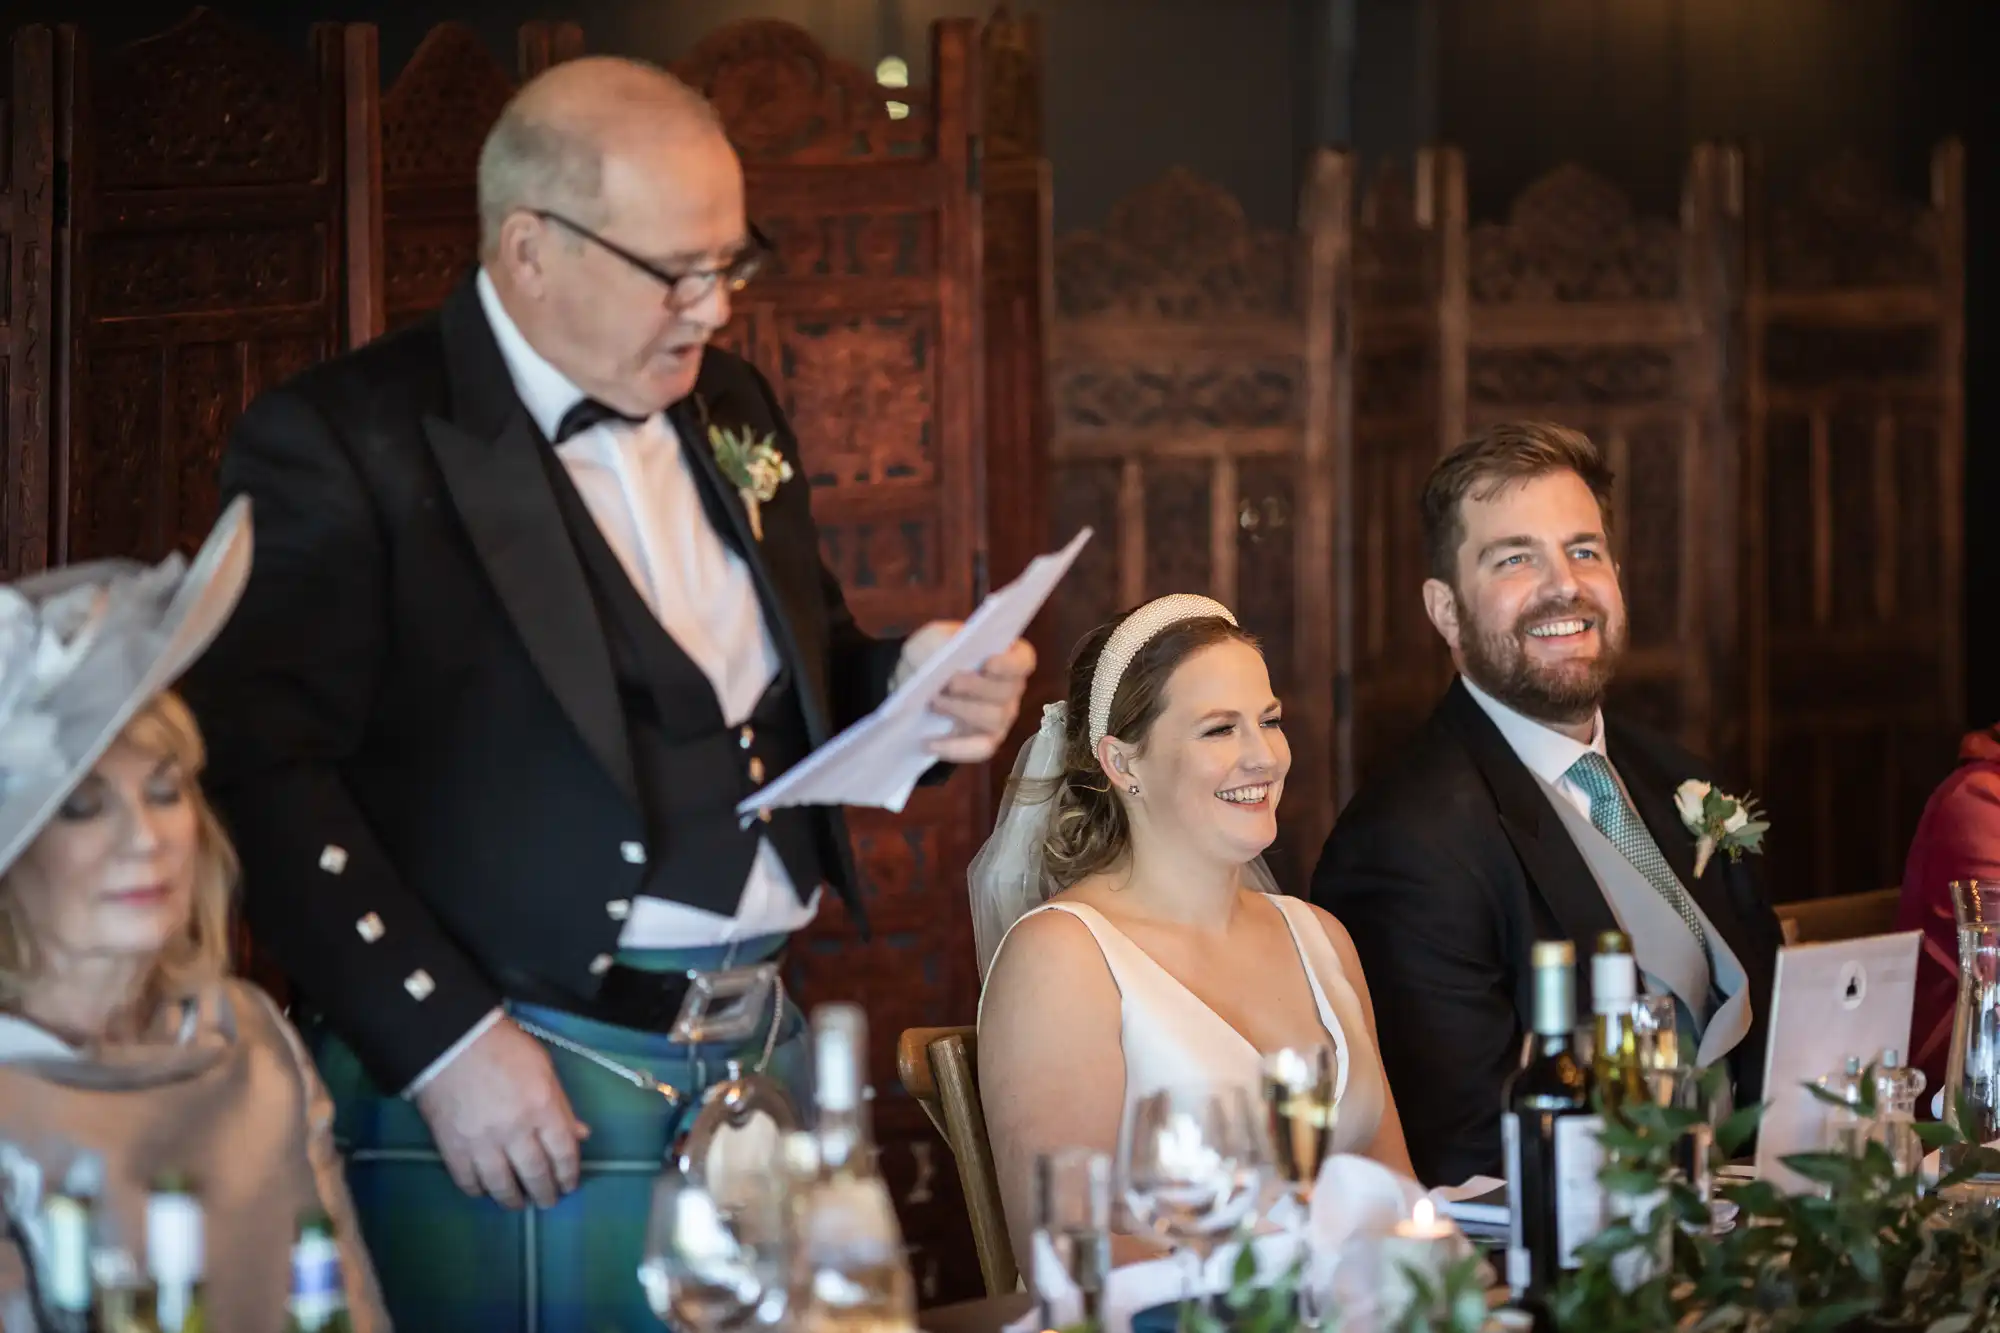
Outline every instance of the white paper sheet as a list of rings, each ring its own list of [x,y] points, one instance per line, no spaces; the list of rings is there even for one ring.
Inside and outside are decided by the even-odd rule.
[[[802,805],[843,805],[877,807],[900,812],[918,781],[937,761],[928,742],[950,732],[951,722],[929,708],[953,674],[978,670],[987,659],[1004,651],[1024,632],[1093,533],[1086,527],[1062,550],[1035,558],[1015,581],[989,595],[955,635],[877,708],[736,808],[747,824],[760,810]]]

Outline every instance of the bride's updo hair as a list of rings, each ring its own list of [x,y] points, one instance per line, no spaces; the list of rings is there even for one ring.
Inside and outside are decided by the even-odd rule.
[[[1089,724],[1094,676],[1100,656],[1125,615],[1093,630],[1081,641],[1069,667],[1066,695],[1067,711],[1061,774],[1056,780],[1055,807],[1044,847],[1044,874],[1062,890],[1094,874],[1119,863],[1129,850],[1130,830],[1121,793],[1114,792],[1091,743]],[[1257,647],[1256,638],[1221,616],[1203,616],[1172,623],[1146,642],[1126,667],[1112,698],[1106,733],[1143,751],[1148,732],[1163,710],[1167,684],[1181,664],[1204,647],[1235,640]]]

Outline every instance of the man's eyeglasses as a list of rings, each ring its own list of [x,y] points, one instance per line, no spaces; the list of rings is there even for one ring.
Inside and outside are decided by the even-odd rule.
[[[771,243],[752,223],[748,229],[748,242],[740,252],[720,267],[672,271],[639,256],[561,214],[547,210],[532,210],[534,216],[564,229],[604,250],[666,287],[670,309],[683,309],[701,301],[720,281],[730,293],[740,292],[763,267],[774,251]]]

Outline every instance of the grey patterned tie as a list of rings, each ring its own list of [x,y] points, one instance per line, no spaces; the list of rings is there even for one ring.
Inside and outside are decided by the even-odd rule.
[[[1663,856],[1651,834],[1626,797],[1607,758],[1593,751],[1582,756],[1564,775],[1590,797],[1590,819],[1623,856],[1664,897],[1689,928],[1704,955],[1708,952],[1705,934],[1692,899]]]

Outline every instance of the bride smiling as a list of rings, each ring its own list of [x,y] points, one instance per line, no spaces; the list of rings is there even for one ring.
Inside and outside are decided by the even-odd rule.
[[[1160,1087],[1257,1087],[1263,1052],[1333,1046],[1341,1101],[1333,1151],[1364,1154],[1407,1176],[1412,1169],[1376,1044],[1374,1015],[1347,930],[1317,906],[1277,893],[1259,857],[1277,836],[1276,813],[1291,759],[1263,656],[1225,607],[1205,597],[1178,594],[1156,600],[1085,637],[1071,665],[1066,704],[1051,706],[1018,764],[999,825],[970,870],[974,922],[984,982],[978,1029],[982,1101],[1016,1255],[1028,1254],[1036,1156],[1071,1146],[1118,1153],[1136,1100]]]

